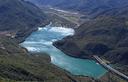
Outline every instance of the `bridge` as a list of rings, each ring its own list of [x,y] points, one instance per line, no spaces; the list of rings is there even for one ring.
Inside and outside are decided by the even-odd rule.
[[[128,76],[127,76],[124,74],[115,69],[108,65],[103,61],[102,62],[102,58],[101,60],[98,56],[94,55],[93,57],[103,66],[112,72],[113,72],[118,75],[127,80],[128,80]]]

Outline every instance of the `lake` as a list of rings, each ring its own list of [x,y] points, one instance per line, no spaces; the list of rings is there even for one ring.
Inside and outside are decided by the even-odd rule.
[[[74,34],[74,30],[70,28],[58,27],[54,27],[50,25],[48,25],[44,27],[40,27],[39,26],[38,31],[34,32],[22,43],[21,42],[21,46],[25,47],[29,52],[35,53],[40,52],[44,52],[48,54],[51,58],[51,63],[52,63],[57,66],[63,69],[64,69],[74,75],[78,75],[87,76],[95,78],[98,78],[104,75],[104,74],[108,71],[96,62],[94,60],[84,59],[80,59],[71,57],[65,54],[61,51],[52,45],[53,42],[61,39],[69,35],[73,35]]]

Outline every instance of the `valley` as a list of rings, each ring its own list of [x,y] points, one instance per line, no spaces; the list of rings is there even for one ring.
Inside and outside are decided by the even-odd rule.
[[[80,18],[86,15],[83,15],[77,12],[69,11],[61,10],[56,8],[48,7],[40,7],[44,10],[42,11],[46,11],[46,13],[49,13],[54,14],[69,21],[76,24],[77,27],[81,25],[81,24],[85,21]]]
[[[75,58],[68,56],[56,48],[52,45],[54,41],[61,40],[62,38],[70,35],[70,36],[74,34],[74,30],[70,28],[60,27],[54,27],[50,26],[53,24],[49,24],[51,25],[48,25],[44,27],[42,27],[42,29],[35,32],[30,35],[25,41],[26,42],[21,43],[22,46],[26,48],[29,52],[34,53],[40,52],[38,53],[44,52],[48,54],[51,58],[51,63],[54,64],[59,67],[69,72],[74,75],[87,76],[91,77],[96,79],[101,77],[108,71],[106,70],[102,67],[103,66],[98,65],[95,61],[87,59],[81,59]],[[95,69],[92,68],[95,67]],[[99,70],[101,71],[96,71]],[[50,53],[49,51],[50,49]]]
[[[59,26],[64,26],[72,28],[76,28],[85,21],[80,18],[83,16],[85,16],[79,13],[74,13],[76,12],[72,13],[68,11],[61,10],[56,8],[48,7],[41,7],[42,11],[45,11],[43,12],[47,14],[51,17],[48,17],[52,19],[50,19],[53,23],[53,25],[56,24],[55,26],[60,25],[58,24],[62,24]]]
[[[74,0],[75,1],[69,0],[67,3],[67,0],[61,0],[57,2],[54,0],[49,1],[49,0],[15,0],[1,0],[0,3],[0,81],[3,82],[31,81],[42,82],[127,82],[127,79],[123,79],[122,76],[120,78],[121,73],[128,75],[128,46],[127,42],[128,28],[127,20],[128,22],[127,5],[128,1],[126,0],[122,2],[120,0],[115,3],[115,0],[104,0],[106,1],[99,0],[95,0],[92,4],[90,1],[92,0],[80,0],[82,1]],[[101,66],[95,59],[100,60],[99,57],[104,61],[102,62],[107,62],[110,71]],[[111,71],[116,70],[120,72],[120,73],[115,73]]]

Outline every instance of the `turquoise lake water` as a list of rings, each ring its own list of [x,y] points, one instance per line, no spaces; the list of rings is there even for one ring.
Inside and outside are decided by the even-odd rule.
[[[52,45],[53,42],[57,40],[59,40],[65,37],[65,36],[72,35],[74,34],[74,30],[70,28],[58,27],[52,27],[49,25],[48,25],[44,27],[39,27],[38,31],[32,33],[21,45],[22,46],[28,49],[28,51],[35,53],[36,52],[44,52],[49,54],[51,58],[51,63],[52,63],[57,66],[64,69],[73,74],[76,75],[90,76],[91,77],[98,78],[104,75],[107,71],[108,70],[106,70],[100,65],[96,62],[92,60],[84,59],[79,59],[71,57],[65,54],[58,49]]]

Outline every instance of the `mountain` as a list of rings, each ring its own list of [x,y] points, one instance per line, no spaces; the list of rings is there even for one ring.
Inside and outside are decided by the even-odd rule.
[[[118,0],[28,0],[26,1],[30,1],[34,3],[35,3],[40,6],[42,5],[56,7],[64,9],[66,9],[70,10],[68,9],[75,10],[87,13],[88,12],[90,12],[95,9],[102,10],[102,11],[113,8],[118,8],[123,7],[128,5],[128,1],[126,0],[122,0],[124,1],[120,0],[116,1]]]
[[[57,82],[95,82],[109,82],[110,80],[113,82],[122,82],[122,81],[123,80],[112,73],[110,75],[109,73],[104,76],[100,79],[96,80],[92,78],[79,76],[73,76],[70,74],[59,68],[58,68],[50,63],[50,59],[46,54],[42,53],[33,53],[35,54],[28,53],[28,51],[20,46],[19,47],[19,42],[17,42],[17,40],[22,41],[31,33],[35,30],[37,30],[37,26],[42,25],[49,23],[49,21],[47,17],[38,7],[33,4],[29,2],[30,0],[0,0],[0,82],[4,82],[29,81],[34,81]],[[85,22],[77,28],[75,28],[75,35],[66,37],[65,38],[54,43],[55,46],[67,54],[74,57],[81,58],[91,58],[93,54],[94,55],[98,55],[100,57],[105,59],[106,60],[110,61],[111,64],[121,71],[128,75],[128,54],[128,42],[127,44],[128,38],[128,5],[127,7],[128,1],[126,0],[90,0],[31,0],[34,3],[39,6],[43,5],[46,6],[50,6],[68,10],[79,11],[84,14],[86,13],[90,16],[90,20]],[[11,35],[16,37],[5,37]],[[127,82],[128,81],[123,81],[123,82]],[[57,18],[58,20],[61,18]],[[7,36],[2,36],[5,35]]]
[[[18,35],[18,36],[23,37],[25,33],[29,34],[33,31],[31,30],[35,30],[37,27],[35,26],[40,25],[42,24],[42,25],[46,24],[48,20],[47,20],[46,16],[47,17],[40,9],[31,3],[29,2],[27,2],[23,0],[0,0],[0,31],[9,31],[13,32]]]
[[[57,8],[71,11],[76,11],[81,13],[85,15],[86,16],[81,17],[84,18],[95,18],[99,16],[103,15],[107,16],[106,15],[112,16],[119,15],[124,13],[128,13],[125,11],[128,10],[128,0],[26,0],[31,2],[34,3],[40,7],[43,6],[48,6]]]

